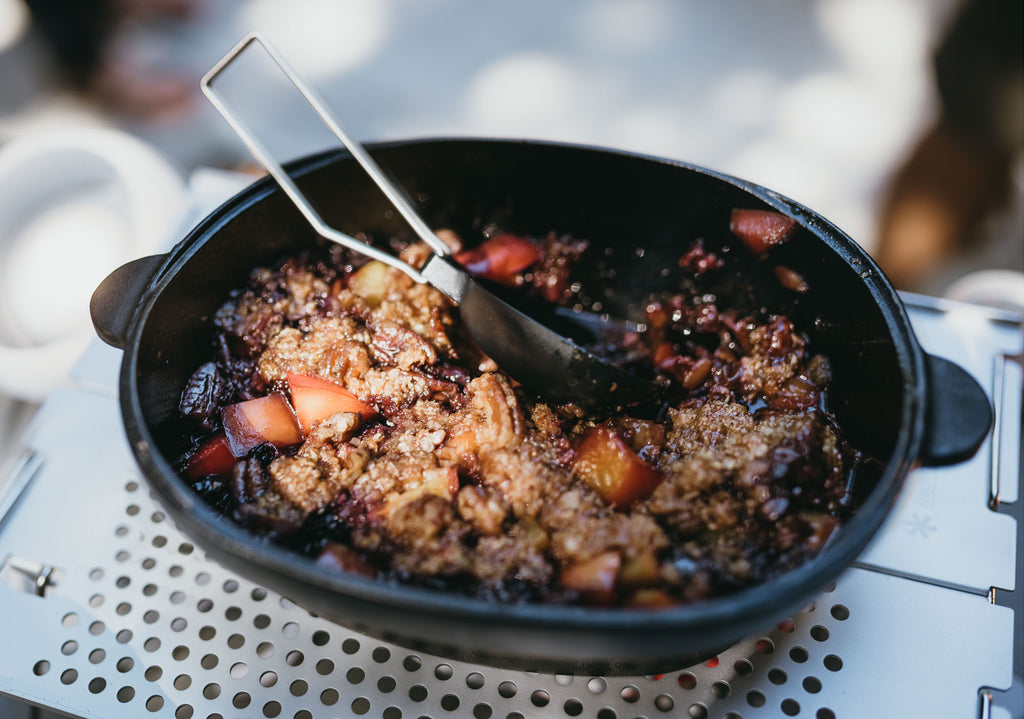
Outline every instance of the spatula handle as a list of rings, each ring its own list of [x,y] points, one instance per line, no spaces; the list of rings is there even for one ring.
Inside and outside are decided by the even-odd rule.
[[[203,92],[232,128],[256,159],[278,183],[308,221],[321,236],[401,270],[418,282],[426,281],[418,271],[394,256],[339,231],[326,223],[269,150],[213,86],[213,81],[247,49],[257,43],[301,94],[323,122],[361,165],[419,237],[431,247],[436,254],[443,256],[451,255],[448,246],[436,236],[414,210],[402,191],[396,187],[362,146],[348,135],[317,93],[300,78],[268,40],[258,33],[249,33],[203,77],[200,84]]]

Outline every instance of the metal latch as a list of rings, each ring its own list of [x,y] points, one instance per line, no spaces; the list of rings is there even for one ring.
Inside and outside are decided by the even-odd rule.
[[[64,571],[50,565],[7,555],[0,566],[0,579],[16,590],[42,597],[48,597],[64,575]]]

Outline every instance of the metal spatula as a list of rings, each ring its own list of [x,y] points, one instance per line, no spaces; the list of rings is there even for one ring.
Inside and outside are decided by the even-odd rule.
[[[291,68],[274,47],[257,32],[246,36],[202,78],[201,89],[230,125],[256,159],[278,183],[320,236],[398,269],[416,281],[434,286],[457,304],[463,324],[476,343],[506,373],[550,402],[572,402],[587,410],[652,407],[663,391],[659,385],[633,376],[594,355],[506,303],[472,279],[450,256],[450,250],[422,220],[404,196],[357,141],[349,136],[327,108],[325,103]],[[213,81],[252,44],[259,44],[300,93],[324,123],[356,159],[415,232],[435,252],[419,271],[396,257],[328,226],[274,157],[213,87]]]

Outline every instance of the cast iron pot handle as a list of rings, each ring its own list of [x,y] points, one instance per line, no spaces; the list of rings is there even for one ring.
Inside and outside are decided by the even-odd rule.
[[[960,366],[944,358],[926,354],[927,376],[928,380],[926,420],[926,435],[921,460],[924,466],[939,467],[962,462],[972,457],[985,439],[993,423],[993,410],[985,392],[976,380]]]
[[[106,277],[92,295],[90,303],[90,311],[94,327],[101,340],[118,349],[124,349],[129,326],[142,297],[158,269],[168,257],[165,255],[153,255],[134,260],[123,265]]]

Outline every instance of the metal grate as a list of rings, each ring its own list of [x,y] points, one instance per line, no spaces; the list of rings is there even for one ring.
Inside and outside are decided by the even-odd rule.
[[[135,716],[214,717],[218,716],[313,717],[347,715],[381,716],[386,718],[468,716],[478,719],[534,717],[543,709],[547,715],[568,717],[707,716],[728,701],[731,717],[777,715],[835,717],[821,693],[843,669],[842,650],[829,640],[833,632],[855,623],[850,608],[828,593],[760,636],[752,637],[702,665],[668,675],[630,678],[603,678],[501,671],[417,653],[358,635],[301,610],[285,598],[239,578],[206,559],[171,524],[135,479],[124,483],[122,517],[102,543],[107,556],[61,587],[86,598],[85,607],[53,616],[48,645],[39,647],[31,670],[48,692],[84,691],[132,710]]]

